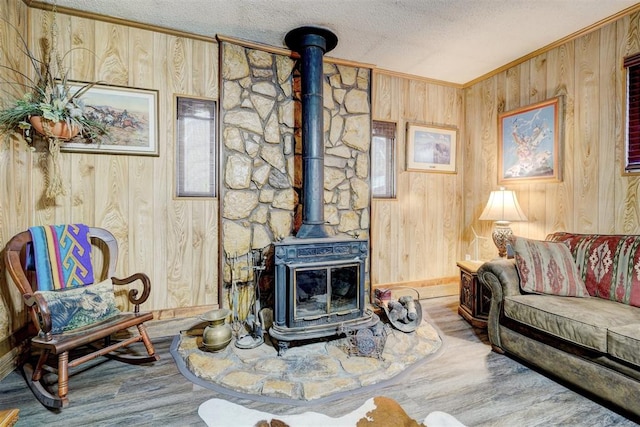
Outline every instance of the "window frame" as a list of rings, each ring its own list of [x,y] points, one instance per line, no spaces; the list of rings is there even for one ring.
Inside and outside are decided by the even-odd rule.
[[[218,130],[217,117],[218,119],[217,101],[213,99],[196,97],[185,95],[175,95],[174,108],[175,106],[175,146],[175,191],[174,193],[176,198],[213,198],[217,197],[218,191],[218,141],[217,134]],[[189,171],[193,172],[193,169],[188,167],[186,163],[187,157],[184,152],[188,149],[186,140],[184,140],[184,118],[200,119],[209,121],[209,137],[207,153],[202,152],[203,157],[206,153],[209,159],[208,166],[206,173],[208,177],[208,190],[202,191],[198,191],[190,190],[185,188],[187,175]],[[205,119],[189,115],[182,114],[181,101],[195,105],[199,103],[206,104],[211,114],[209,118]],[[206,143],[201,141],[200,144],[204,147]]]
[[[397,122],[381,120],[372,120],[371,145],[371,188],[372,198],[377,199],[382,199],[393,200],[397,198],[397,183],[398,173],[397,160],[398,138],[398,126]],[[378,137],[387,139],[387,144],[391,143],[391,147],[384,151],[392,157],[385,165],[389,167],[385,169],[390,176],[385,176],[385,187],[390,190],[384,194],[375,193],[373,184],[374,176],[373,172],[375,164],[375,147],[374,138]],[[376,128],[376,124],[379,124],[383,127],[388,128],[393,127],[393,136],[390,137],[391,133],[389,129],[384,130],[380,128],[380,133],[377,134]]]
[[[625,128],[624,173],[640,173],[640,52],[626,57],[623,61],[626,79],[625,86],[625,99],[626,107]]]

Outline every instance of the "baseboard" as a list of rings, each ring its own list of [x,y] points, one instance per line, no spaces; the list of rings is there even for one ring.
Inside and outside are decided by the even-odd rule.
[[[460,280],[460,276],[442,277],[441,278],[415,281],[399,282],[376,284],[372,286],[372,290],[381,289],[390,289],[394,291],[394,294],[402,294],[406,292],[408,295],[415,294],[412,289],[418,292],[419,299],[435,298],[439,297],[457,295],[459,294]]]
[[[218,304],[209,305],[188,307],[173,308],[169,309],[155,310],[153,312],[154,316],[154,320],[159,320],[178,319],[182,318],[195,317],[200,315],[208,311],[219,308]]]

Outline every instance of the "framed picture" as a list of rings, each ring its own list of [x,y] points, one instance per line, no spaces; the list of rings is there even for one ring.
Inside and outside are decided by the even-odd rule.
[[[125,87],[104,85],[94,85],[82,97],[87,109],[93,112],[94,117],[107,125],[111,136],[103,138],[100,142],[87,143],[78,138],[61,145],[61,150],[68,152],[83,152],[158,156],[158,120],[157,116],[158,108],[158,91]],[[80,82],[69,82],[73,94],[85,85]]]
[[[456,128],[427,125],[409,124],[407,126],[407,138],[406,171],[419,171],[452,173],[456,173],[457,132]]]
[[[560,96],[542,102],[499,114],[498,163],[498,184],[504,184],[521,181],[552,182],[561,182],[561,150],[560,143],[562,102]]]

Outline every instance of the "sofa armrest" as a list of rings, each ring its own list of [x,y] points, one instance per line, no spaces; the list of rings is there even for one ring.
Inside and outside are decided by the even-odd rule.
[[[499,322],[503,307],[503,300],[505,296],[517,295],[521,294],[519,279],[514,260],[508,259],[494,259],[480,266],[477,273],[479,281],[491,290],[491,304],[487,324],[487,328],[489,339],[494,348],[502,349],[499,333]]]

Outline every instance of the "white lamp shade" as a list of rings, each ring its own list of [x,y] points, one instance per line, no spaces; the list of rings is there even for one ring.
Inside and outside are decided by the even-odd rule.
[[[492,191],[490,195],[489,200],[485,208],[479,218],[481,220],[504,221],[512,222],[517,221],[525,221],[528,219],[519,205],[515,192],[507,190],[502,186],[500,190]]]

